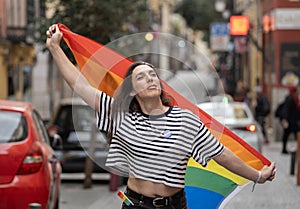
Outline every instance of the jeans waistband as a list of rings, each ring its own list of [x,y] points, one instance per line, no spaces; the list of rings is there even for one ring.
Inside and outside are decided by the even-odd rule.
[[[130,197],[141,203],[142,203],[156,207],[156,208],[163,207],[181,202],[182,202],[182,198],[185,198],[185,193],[183,189],[175,194],[171,196],[167,197],[159,197],[161,196],[155,197],[151,197],[145,196],[134,191],[127,187],[125,193],[130,199]]]

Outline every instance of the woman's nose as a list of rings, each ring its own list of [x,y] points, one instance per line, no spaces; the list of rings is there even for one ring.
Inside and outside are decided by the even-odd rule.
[[[149,82],[150,82],[154,79],[149,75],[146,76],[146,81]]]

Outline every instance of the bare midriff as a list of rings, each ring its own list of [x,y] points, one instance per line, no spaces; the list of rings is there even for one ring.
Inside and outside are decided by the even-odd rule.
[[[145,196],[151,197],[155,197],[159,196],[166,197],[171,196],[184,189],[182,188],[172,187],[159,183],[155,183],[150,181],[139,179],[133,177],[129,177],[127,185],[130,189],[136,192]]]

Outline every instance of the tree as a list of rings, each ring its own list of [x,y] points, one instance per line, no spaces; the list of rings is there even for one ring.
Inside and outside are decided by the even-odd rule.
[[[187,25],[191,28],[195,30],[199,30],[203,31],[206,35],[206,39],[209,32],[209,27],[211,22],[220,21],[221,17],[221,15],[215,11],[214,6],[214,1],[202,0],[182,0],[175,8],[174,12],[180,14],[186,21]]]
[[[143,31],[150,31],[151,23],[149,12],[147,5],[147,0],[112,0],[108,1],[90,0],[46,0],[46,4],[51,5],[52,18],[48,19],[44,18],[40,20],[41,25],[39,31],[42,35],[50,25],[54,23],[63,23],[74,32],[87,37],[99,43],[105,44],[123,35]],[[65,45],[63,48],[71,59],[73,61],[71,54]],[[45,39],[39,39],[39,42],[45,43]]]

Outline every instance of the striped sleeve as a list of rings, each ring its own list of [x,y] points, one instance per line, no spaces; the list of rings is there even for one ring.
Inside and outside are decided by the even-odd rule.
[[[109,131],[109,127],[111,122],[111,107],[113,102],[113,98],[109,96],[103,92],[100,93],[99,111],[97,114],[97,123],[98,129],[102,131],[107,132]]]
[[[192,150],[192,157],[199,163],[203,166],[205,167],[207,164],[209,160],[218,155],[224,150],[224,146],[219,142],[207,128],[203,123],[200,127],[194,142]]]

